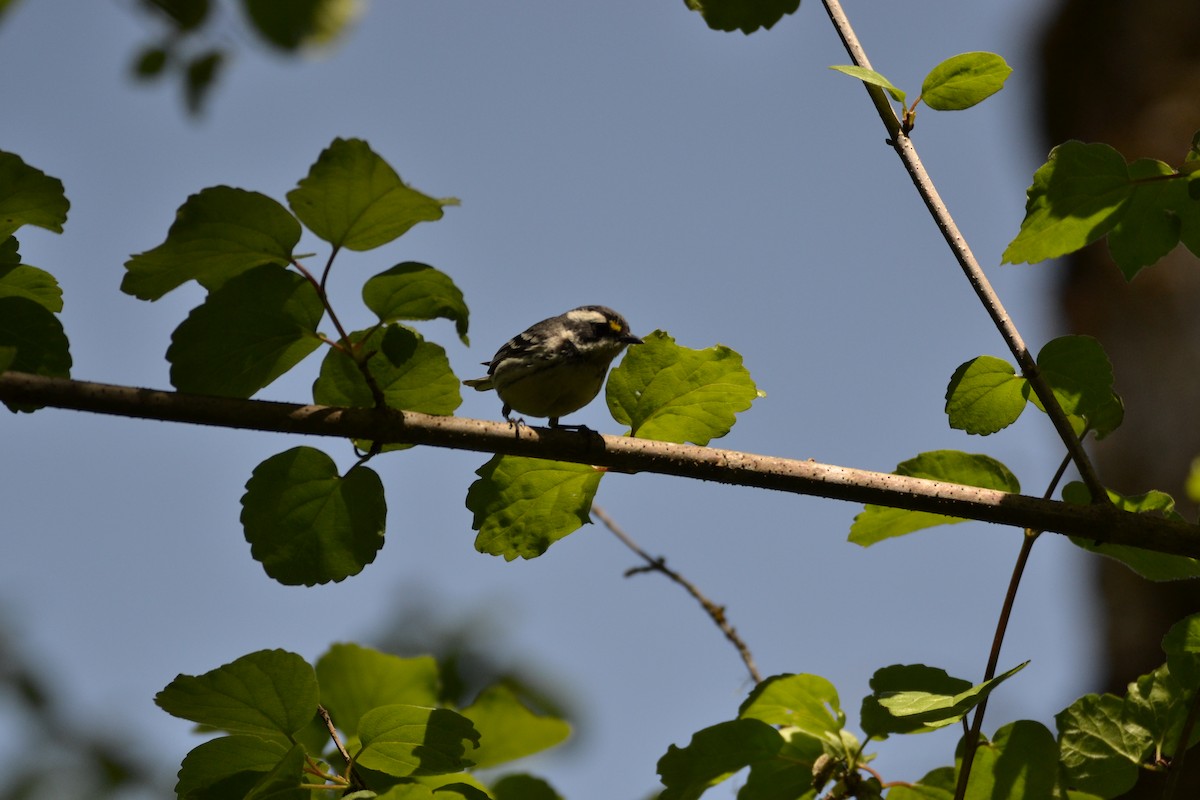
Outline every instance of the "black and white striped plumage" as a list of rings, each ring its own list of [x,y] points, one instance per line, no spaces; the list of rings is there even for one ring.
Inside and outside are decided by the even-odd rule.
[[[591,305],[577,308],[537,323],[504,344],[490,362],[483,362],[489,368],[487,377],[463,381],[467,385],[481,391],[495,389],[503,403],[502,415],[510,422],[512,410],[530,416],[549,418],[550,427],[559,427],[559,418],[583,407],[597,396],[612,360],[629,344],[640,344],[641,340],[630,332],[629,325],[620,314],[605,306]]]

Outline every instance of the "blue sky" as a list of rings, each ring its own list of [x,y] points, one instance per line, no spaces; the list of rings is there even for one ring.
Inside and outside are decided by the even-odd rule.
[[[711,32],[677,0],[604,3],[446,1],[372,4],[338,49],[301,62],[249,47],[233,23],[225,28],[238,53],[201,119],[188,119],[173,88],[133,85],[127,63],[155,31],[122,3],[20,3],[0,25],[1,147],[62,180],[73,207],[64,235],[25,231],[21,254],[62,283],[77,378],[167,388],[169,334],[202,296],[187,286],[150,305],[119,293],[124,260],[161,242],[179,204],[198,189],[223,183],[283,198],[333,137],[363,137],[416,189],[463,202],[381,250],[338,258],[334,302],[355,310],[361,280],[405,259],[428,262],[454,277],[472,310],[469,350],[443,321],[420,326],[466,378],[507,338],[532,322],[586,302],[618,308],[640,334],[663,328],[687,347],[732,346],[766,393],[717,446],[886,471],[921,451],[950,448],[993,454],[1016,472],[1027,494],[1040,494],[1061,458],[1050,424],[1034,412],[997,436],[975,440],[948,428],[942,409],[946,380],[965,359],[1006,352],[903,174],[861,86],[826,67],[848,62],[818,2],[755,36]],[[579,746],[526,763],[572,800],[642,797],[656,786],[657,757],[701,728],[732,717],[749,687],[738,656],[682,591],[656,576],[621,577],[637,561],[600,526],[587,526],[535,561],[511,563],[475,552],[464,496],[482,456],[420,449],[376,460],[391,510],[387,546],[362,574],[332,587],[279,587],[251,560],[237,517],[244,484],[255,464],[301,440],[48,410],[0,417],[6,556],[0,563],[0,612],[86,723],[117,719],[168,774],[198,738],[153,705],[152,696],[178,673],[200,673],[255,649],[283,646],[313,660],[332,642],[370,640],[387,620],[421,607],[445,623],[483,616],[490,645],[504,663],[533,667],[573,697],[579,711]],[[853,723],[873,669],[893,663],[927,663],[968,679],[979,678],[1020,533],[980,523],[943,527],[864,550],[845,541],[855,505],[656,477],[609,475],[597,500],[636,538],[723,604],[765,673],[812,672],[832,680]],[[970,49],[999,52],[1016,69],[1005,90],[972,111],[919,115],[914,141],[951,209],[1031,347],[1054,335],[1052,267],[997,265],[1023,214],[1024,190],[1045,152],[1033,134],[1036,3],[847,4],[873,65],[914,97],[924,74],[941,59]],[[1089,689],[1093,639],[1085,558],[1056,535],[1038,542],[1001,663],[1034,662],[995,696],[986,730],[1018,717],[1043,720]],[[875,766],[891,780],[913,779],[950,759],[956,732],[882,742]],[[318,362],[315,357],[259,396],[307,401]],[[495,397],[469,393],[459,414],[498,419]],[[620,433],[599,401],[570,420]],[[311,441],[348,467],[349,447]]]

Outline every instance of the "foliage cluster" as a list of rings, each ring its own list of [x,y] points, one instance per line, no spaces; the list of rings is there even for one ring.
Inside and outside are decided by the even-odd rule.
[[[368,251],[389,245],[418,223],[437,221],[456,201],[415,191],[364,140],[335,139],[282,203],[257,192],[226,186],[207,187],[185,200],[162,243],[129,259],[121,289],[150,302],[193,280],[208,294],[176,328],[166,352],[172,385],[182,392],[248,399],[319,350],[324,351],[311,399],[319,405],[452,415],[460,404],[459,383],[442,348],[412,325],[443,319],[468,343],[469,305],[451,277],[431,265],[402,260],[362,282],[361,299],[374,321],[357,331],[343,325],[355,311],[334,307],[327,289],[341,250]],[[826,678],[805,674],[773,676],[755,685],[734,719],[703,729],[659,760],[663,800],[689,800],[746,769],[742,800],[786,798],[1051,798],[1081,800],[1117,797],[1145,771],[1167,771],[1200,737],[1200,616],[1181,621],[1164,640],[1166,664],[1130,685],[1125,697],[1086,695],[1056,716],[1057,733],[1034,721],[1009,722],[985,739],[978,736],[986,700],[1025,665],[972,682],[924,664],[879,668],[860,707],[861,738],[848,731],[836,688]],[[404,659],[341,643],[311,665],[293,653],[261,650],[199,676],[180,675],[155,698],[162,709],[220,734],[187,754],[176,787],[180,798],[346,797],[351,798],[556,798],[555,790],[539,778],[519,773],[486,782],[475,774],[552,746],[568,737],[568,724],[513,685],[493,684],[469,701],[446,695],[441,667],[430,657]],[[1177,168],[1144,158],[1131,163],[1107,145],[1067,142],[1034,174],[1022,228],[1004,254],[1009,262],[1041,262],[1106,238],[1114,260],[1130,279],[1180,243],[1200,255],[1200,133]],[[311,585],[343,580],[370,565],[384,542],[387,517],[385,487],[369,461],[406,446],[356,440],[357,462],[343,473],[324,451],[298,446],[263,460],[248,478],[240,517],[250,552],[272,579],[288,585]],[[760,394],[738,354],[721,345],[692,350],[658,330],[626,355],[607,383],[607,406],[630,437],[704,445],[726,434]],[[945,408],[950,425],[971,435],[995,435],[1030,406],[1059,405],[1077,438],[1113,435],[1124,417],[1109,361],[1095,339],[1068,335],[1045,344],[1035,364],[1054,392],[1052,403],[1009,361],[984,354],[958,367],[949,380]],[[69,206],[62,183],[9,153],[0,153],[0,370],[68,378],[72,361],[61,323],[62,295],[51,273],[23,263],[15,233],[25,224],[61,232]],[[550,546],[587,522],[604,472],[586,464],[497,455],[481,466],[466,493],[479,551],[509,559],[540,557]],[[920,103],[934,110],[967,109],[1001,89],[1010,70],[998,55],[966,52],[933,68],[913,103],[884,76],[859,64],[835,68],[887,92],[898,105],[901,135],[912,132]],[[889,781],[870,768],[869,743],[961,724],[966,734],[956,762],[910,783]],[[1017,493],[1020,484],[1007,466],[986,455],[936,450],[900,463],[896,473]],[[849,539],[864,546],[959,518],[869,505],[855,520]],[[794,10],[799,3],[688,2],[715,28],[751,32]],[[1077,544],[1115,558],[1156,581],[1200,575],[1196,560],[1081,540]],[[1179,517],[1166,494],[1096,498],[1082,483],[1070,483],[1061,492],[1068,503],[1111,502],[1128,511]],[[207,3],[175,3],[173,14],[194,28],[206,18]],[[295,251],[305,229],[329,246],[323,261]],[[144,54],[140,70],[150,75],[171,53]],[[8,402],[14,413],[37,410],[32,404]]]

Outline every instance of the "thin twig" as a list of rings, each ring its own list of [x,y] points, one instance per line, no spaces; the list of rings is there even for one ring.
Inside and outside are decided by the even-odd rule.
[[[350,785],[355,788],[365,788],[353,771],[353,762],[350,755],[342,742],[330,715],[323,705],[319,704],[317,711],[324,723],[337,750],[346,763],[346,770]]]
[[[1034,544],[1042,531],[1026,528],[1018,556],[1013,569],[998,619],[983,679],[985,683],[993,679],[998,668],[1000,654],[1020,583]],[[962,762],[954,800],[964,800],[977,746],[981,736],[983,721],[988,702],[986,696],[975,709],[970,728],[965,734]],[[1048,498],[1052,496],[1071,461],[1069,453],[1062,461],[1047,487],[1044,497]]]
[[[910,139],[903,132],[893,109],[881,87],[863,82],[888,133],[889,141],[899,156],[916,188],[968,280],[1040,400],[1090,492],[1094,503],[1108,503],[1108,497],[1091,461],[1017,329],[991,285],[928,175]],[[858,66],[870,69],[870,63],[838,0],[823,0],[827,13],[853,62]]]
[[[1078,505],[976,487],[723,449],[526,425],[515,431],[512,424],[389,409],[351,408],[208,396],[49,377],[11,371],[0,373],[0,402],[62,408],[121,416],[265,431],[430,446],[505,455],[515,455],[592,465],[628,473],[647,472],[933,513],[1084,537],[1100,543],[1127,545],[1158,552],[1200,558],[1200,530],[1193,524],[1154,515],[1123,511],[1110,504]]]
[[[667,566],[664,558],[651,556],[645,551],[597,504],[593,503],[590,512],[598,519],[624,544],[646,562],[646,566],[633,568],[625,572],[626,577],[645,572],[660,572],[680,586],[697,601],[738,652],[755,684],[760,683],[762,679],[749,648],[728,620],[724,607],[716,604],[709,599],[690,581],[674,570]]]

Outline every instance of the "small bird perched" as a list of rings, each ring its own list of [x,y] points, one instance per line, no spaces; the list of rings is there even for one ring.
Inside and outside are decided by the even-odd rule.
[[[630,344],[641,344],[642,340],[631,333],[628,323],[620,314],[605,306],[591,305],[576,308],[533,325],[504,344],[490,362],[482,362],[488,369],[487,377],[462,381],[480,392],[494,388],[503,403],[502,414],[510,423],[512,410],[535,417],[547,417],[551,428],[580,426],[559,426],[559,418],[582,408],[597,396],[612,361]]]

